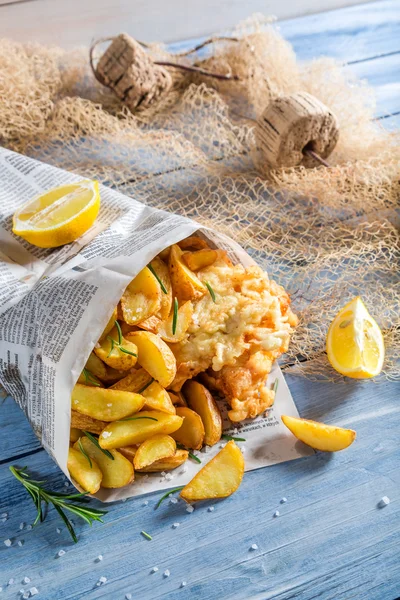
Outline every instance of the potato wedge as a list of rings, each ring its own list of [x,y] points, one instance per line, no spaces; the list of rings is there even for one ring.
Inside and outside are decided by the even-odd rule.
[[[133,414],[139,411],[143,407],[145,400],[143,396],[135,393],[122,391],[84,386],[80,384],[76,384],[72,391],[71,402],[72,408],[78,412],[96,419],[109,422],[118,420]]]
[[[79,486],[86,492],[94,494],[99,490],[103,475],[97,463],[93,460],[91,466],[88,460],[81,451],[71,447],[68,454],[67,466],[72,479],[76,481]]]
[[[79,377],[77,383],[78,383],[89,386],[96,387],[104,387],[104,386],[102,382],[97,376],[92,373],[85,367]]]
[[[182,393],[183,392],[174,392],[168,391],[171,400],[173,405],[176,406],[183,406],[187,407],[188,406],[186,401]]]
[[[158,316],[154,315],[138,324],[139,329],[144,329],[153,333],[158,333],[158,330],[161,324],[161,320]]]
[[[176,415],[172,415],[156,411],[143,411],[134,416],[136,420],[129,420],[119,421],[108,424],[99,437],[100,446],[105,449],[119,448],[124,446],[128,446],[141,443],[155,435],[164,434],[170,434],[175,431],[181,426],[183,419]]]
[[[183,250],[195,250],[208,249],[208,245],[205,240],[197,236],[190,236],[180,241],[177,245]]]
[[[218,251],[210,249],[202,249],[197,251],[184,253],[182,256],[182,258],[187,267],[192,271],[197,271],[201,269],[205,268],[213,264],[218,258]]]
[[[204,441],[205,444],[211,446],[215,444],[221,439],[222,431],[222,417],[219,408],[210,392],[202,384],[192,380],[188,380],[184,385],[183,392],[190,408],[200,415],[203,423],[205,432]]]
[[[201,417],[196,412],[189,408],[185,407],[176,407],[176,413],[178,416],[183,418],[183,422],[180,428],[171,434],[174,439],[188,448],[197,450],[201,448],[203,444],[205,433],[204,426]]]
[[[122,336],[120,338],[118,328],[115,326],[106,337],[100,340],[94,349],[95,354],[105,363],[110,367],[122,371],[126,371],[131,369],[137,362],[138,351],[135,345]]]
[[[139,446],[140,445],[133,445],[131,446],[126,446],[118,448],[118,450],[122,455],[133,463],[133,460]]]
[[[188,451],[183,449],[178,449],[174,456],[156,461],[150,465],[139,471],[142,472],[160,472],[174,469],[180,466],[187,460],[188,456]]]
[[[133,280],[127,287],[122,296],[121,301],[121,307],[124,321],[130,325],[135,325],[155,314],[161,308],[161,298],[162,292],[158,281],[148,267],[145,267]]]
[[[107,422],[91,418],[91,417],[80,413],[74,410],[71,410],[71,427],[84,431],[87,431],[91,433],[100,434],[107,424]]]
[[[93,351],[89,356],[89,357],[86,363],[85,368],[96,377],[102,381],[107,383],[110,382],[114,382],[127,374],[123,371],[121,371],[108,367]]]
[[[139,447],[134,458],[134,465],[135,469],[143,469],[152,464],[156,461],[168,458],[175,455],[176,449],[176,443],[174,439],[168,435],[157,435],[143,442]]]
[[[209,499],[227,497],[234,493],[240,485],[244,474],[244,459],[241,451],[233,441],[229,441],[223,449],[197,473],[193,479],[185,486],[180,495],[185,501],[190,502]]]
[[[101,486],[105,488],[120,488],[131,483],[134,479],[134,472],[133,463],[116,450],[110,450],[113,459],[106,456],[88,437],[84,436],[79,440],[85,452],[99,467],[102,473]],[[80,450],[79,441],[73,446],[78,451]]]
[[[174,343],[182,341],[185,337],[191,321],[193,313],[193,305],[191,301],[187,301],[178,308],[175,333],[173,333],[173,322],[174,316],[172,312],[166,321],[160,322],[158,329],[158,334],[165,342]]]
[[[80,429],[73,427],[71,427],[70,430],[70,443],[74,443],[82,436],[82,432]]]
[[[186,265],[182,259],[183,252],[178,245],[172,245],[169,260],[169,267],[173,293],[177,298],[180,304],[190,300],[195,300],[200,298],[206,293],[207,289],[198,278]]]
[[[282,415],[281,419],[288,429],[301,441],[315,449],[328,452],[333,452],[343,450],[352,444],[356,437],[356,431],[333,426],[309,420]]]
[[[158,382],[154,381],[141,393],[145,399],[144,410],[158,410],[170,414],[177,414],[174,406],[172,403],[168,393]]]
[[[151,261],[150,265],[156,275],[160,280],[163,284],[164,290],[162,288],[161,301],[161,306],[157,314],[157,315],[161,320],[165,320],[170,313],[172,305],[172,287],[170,278],[169,269],[166,263],[158,257],[156,257]],[[166,292],[165,294],[164,289]]]
[[[115,324],[115,322],[118,318],[118,307],[119,306],[115,307],[111,316],[107,324],[100,337],[100,339],[103,338],[110,333],[110,332],[113,328]]]
[[[139,368],[131,371],[130,373],[111,386],[109,389],[112,389],[128,391],[136,393],[141,393],[141,391],[147,388],[153,380],[150,374],[146,372],[143,368]]]
[[[171,384],[176,374],[176,363],[175,356],[165,342],[156,335],[146,331],[138,331],[127,334],[127,340],[137,346],[138,352],[138,363],[157,381],[165,388]]]

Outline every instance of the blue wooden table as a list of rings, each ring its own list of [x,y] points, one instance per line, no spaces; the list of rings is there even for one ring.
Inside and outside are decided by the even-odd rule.
[[[29,528],[35,513],[32,502],[7,468],[15,463],[47,478],[54,489],[68,489],[64,476],[40,447],[24,416],[9,397],[0,407],[0,525],[2,536],[0,543],[0,598],[21,598],[20,590],[36,587],[42,600],[149,599],[164,598],[170,600],[245,599],[394,600],[400,593],[400,387],[396,382],[381,383],[349,381],[340,384],[314,383],[292,375],[289,368],[286,372],[287,380],[302,416],[357,429],[357,440],[347,451],[332,455],[322,454],[248,473],[238,493],[208,510],[209,504],[198,505],[192,514],[187,513],[182,503],[164,503],[159,510],[153,510],[160,493],[109,505],[104,524],[96,523],[91,529],[75,520],[80,539],[77,545],[73,544],[55,512],[51,510],[45,522],[34,529]],[[376,115],[386,126],[394,129],[400,127],[400,1],[391,0],[367,4],[280,23],[282,32],[292,43],[299,57],[308,59],[326,54],[347,62],[352,71],[368,80],[376,89],[378,101]],[[384,495],[392,501],[384,509],[377,506]],[[150,542],[140,535],[143,529],[154,538]],[[11,539],[11,548],[2,542]],[[98,586],[100,577],[108,580]]]

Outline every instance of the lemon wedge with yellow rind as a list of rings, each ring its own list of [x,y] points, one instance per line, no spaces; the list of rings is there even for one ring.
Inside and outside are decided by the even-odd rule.
[[[86,232],[94,223],[100,208],[100,200],[99,185],[97,181],[85,180],[79,182],[60,186],[49,191],[29,201],[16,211],[13,217],[13,233],[21,237],[35,246],[49,248],[57,247],[74,241]]]
[[[329,362],[336,371],[348,377],[361,379],[366,378],[371,378],[379,374],[383,366],[385,351],[382,333],[376,321],[372,318],[360,297],[356,297],[341,309],[331,324],[327,335],[326,348]]]

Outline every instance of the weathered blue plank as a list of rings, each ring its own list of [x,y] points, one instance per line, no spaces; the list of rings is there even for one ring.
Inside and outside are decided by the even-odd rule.
[[[8,460],[11,456],[17,457],[35,451],[41,447],[39,442],[20,408],[17,405],[10,397],[1,402],[0,411],[1,434],[0,437],[0,464],[4,461]]]

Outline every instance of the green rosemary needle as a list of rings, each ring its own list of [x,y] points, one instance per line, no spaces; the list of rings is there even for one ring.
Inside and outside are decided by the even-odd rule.
[[[150,263],[149,265],[147,265],[148,268],[157,280],[160,286],[162,291],[164,294],[168,294],[168,292],[160,278]]]
[[[214,303],[216,303],[216,296],[214,291],[211,286],[208,282],[204,282],[207,288]]]
[[[229,441],[244,442],[247,440],[244,438],[237,437],[231,436],[227,434],[223,434],[221,437]]]
[[[97,381],[96,380],[94,376],[87,368],[83,368],[83,373],[85,380],[86,384],[91,384],[94,386],[100,387],[101,384]]]
[[[172,332],[174,336],[176,332],[176,331],[178,316],[178,301],[176,297],[174,299],[173,315],[172,328]]]
[[[31,497],[37,510],[37,515],[33,525],[45,519],[46,514],[43,510],[42,504],[48,505],[52,504],[65,524],[74,542],[77,544],[78,540],[72,525],[64,511],[64,509],[78,516],[84,520],[90,525],[95,521],[103,522],[101,517],[108,513],[107,511],[95,509],[90,507],[68,502],[70,500],[77,502],[86,503],[90,500],[85,497],[87,492],[81,493],[64,494],[47,490],[42,485],[45,481],[32,480],[26,472],[26,467],[20,469],[14,466],[8,467],[15,478],[23,485]]]
[[[275,394],[276,394],[278,387],[279,383],[279,379],[277,378],[276,378],[274,383],[273,390]]]
[[[88,461],[91,469],[92,469],[92,462],[90,457],[85,450],[82,444],[81,438],[79,438],[78,441],[78,446],[80,451],[83,455]]]
[[[136,393],[141,394],[154,382],[154,378],[151,378],[149,382],[144,385],[144,386]]]
[[[122,331],[119,323],[116,319],[114,322],[117,329],[118,335],[118,345],[121,345],[122,343]]]
[[[93,436],[90,432],[83,430],[83,432],[94,445],[100,450],[109,458],[114,461],[114,457],[112,453],[108,450],[102,448],[99,443],[97,438]]]
[[[152,536],[147,533],[148,532],[142,531],[141,532],[141,533],[146,539],[151,540],[152,540]]]
[[[178,492],[176,491],[180,491],[186,486],[180,486],[168,491],[160,498],[155,507],[156,510],[161,504],[164,500],[174,493]]]
[[[183,449],[188,451],[188,455],[191,459],[200,464],[201,464],[201,460],[196,456],[188,449],[183,445],[179,443],[177,443],[177,447],[180,449]]]
[[[158,419],[156,418],[145,416],[138,416],[136,417],[129,417],[122,419],[119,420],[119,422],[124,421],[138,420],[145,419],[154,421],[158,421]]]

